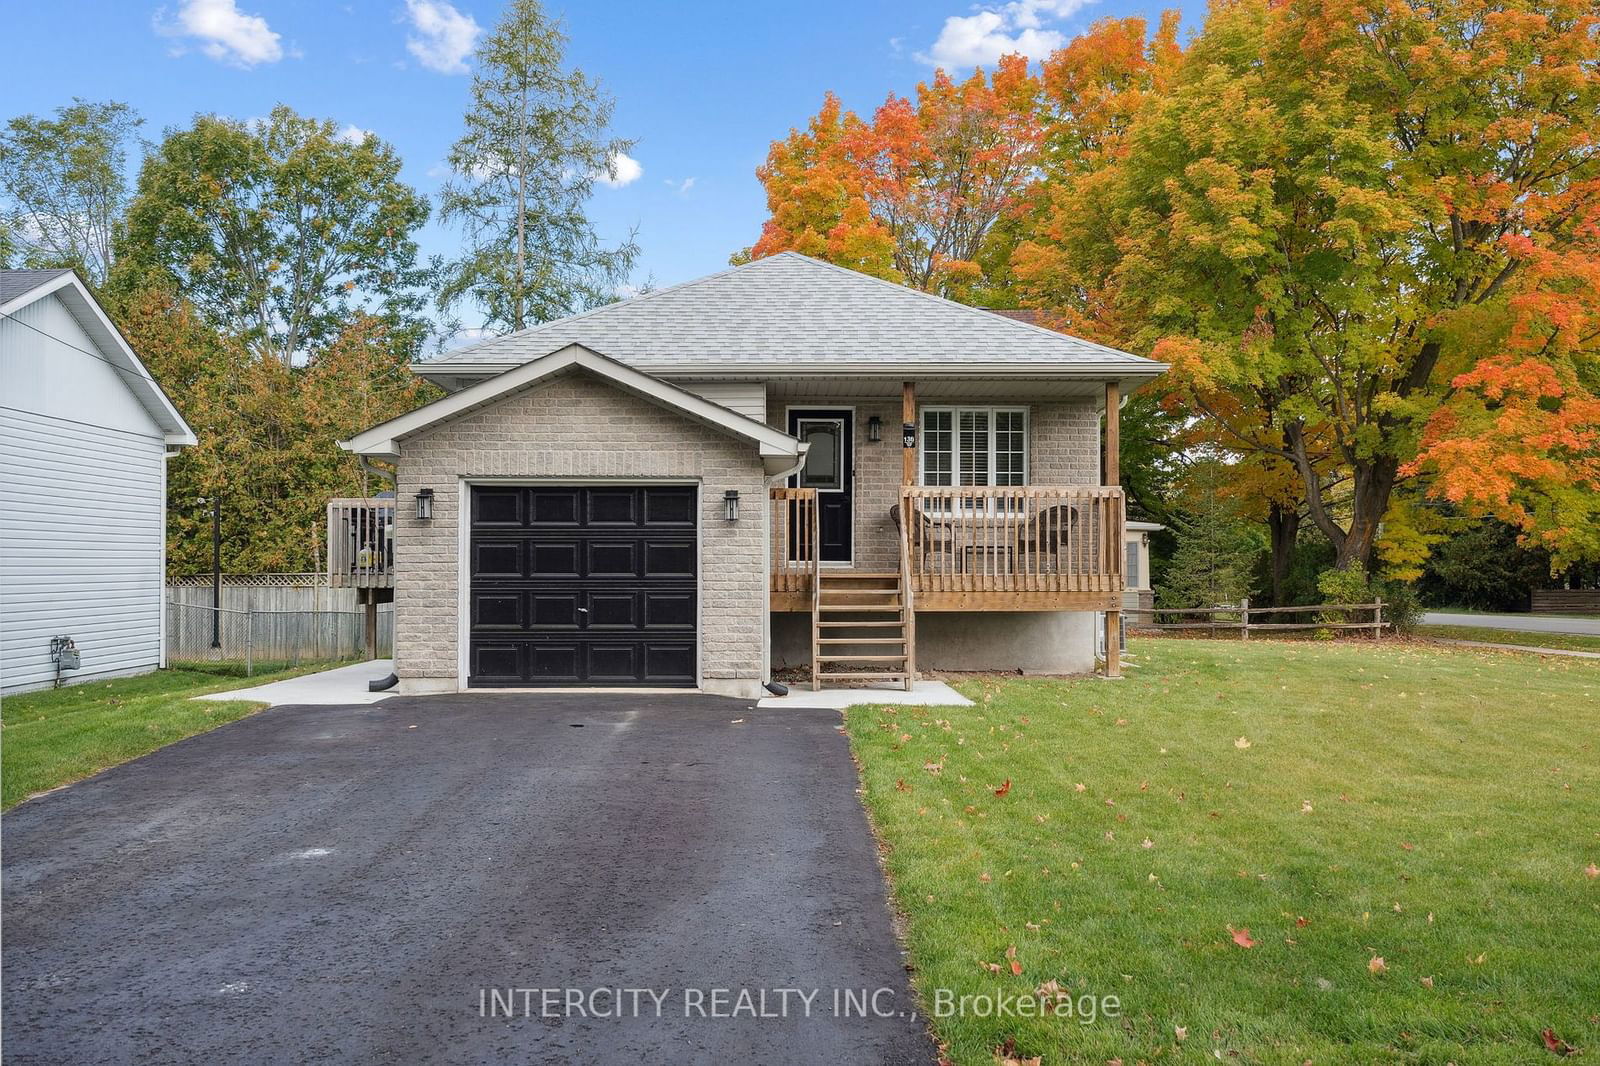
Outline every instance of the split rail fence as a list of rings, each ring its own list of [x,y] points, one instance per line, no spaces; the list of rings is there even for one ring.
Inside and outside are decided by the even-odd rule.
[[[1376,640],[1390,624],[1383,617],[1385,605],[1381,599],[1366,604],[1326,604],[1277,607],[1252,607],[1247,598],[1238,604],[1203,608],[1157,608],[1139,612],[1149,616],[1138,623],[1139,628],[1162,630],[1202,630],[1219,633],[1236,633],[1247,641],[1252,633],[1272,633],[1319,630],[1369,632]],[[1164,617],[1204,616],[1204,620],[1162,622],[1157,619]],[[1278,621],[1286,616],[1313,615],[1309,621]],[[1264,616],[1268,621],[1252,621]],[[1367,620],[1358,620],[1363,613]]]

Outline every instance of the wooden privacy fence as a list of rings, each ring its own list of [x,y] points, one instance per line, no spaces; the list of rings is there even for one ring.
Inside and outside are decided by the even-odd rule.
[[[1241,639],[1248,640],[1252,632],[1277,632],[1331,630],[1369,631],[1376,640],[1389,624],[1383,620],[1384,604],[1382,600],[1364,604],[1328,604],[1276,607],[1252,607],[1246,598],[1238,604],[1204,608],[1154,608],[1148,613],[1151,620],[1137,623],[1140,628],[1163,630],[1201,630],[1238,633]],[[1282,617],[1296,614],[1325,616],[1316,620],[1301,622],[1276,621]],[[1205,616],[1202,621],[1155,622],[1161,616]],[[1326,615],[1342,616],[1342,621],[1329,620]],[[1369,616],[1364,622],[1356,619],[1363,612]],[[1269,621],[1252,621],[1264,615]]]
[[[366,618],[365,611],[241,609],[226,607],[214,610],[210,605],[170,599],[165,607],[168,663],[229,662],[242,663],[248,676],[262,663],[294,664],[363,657],[367,650]],[[385,604],[378,611],[377,654],[381,659],[393,653],[393,604]]]
[[[1536,613],[1600,613],[1600,589],[1552,589],[1544,590],[1536,589],[1531,592],[1531,612]]]

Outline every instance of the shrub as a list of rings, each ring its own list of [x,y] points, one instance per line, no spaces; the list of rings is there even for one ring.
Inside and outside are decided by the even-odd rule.
[[[1424,609],[1420,595],[1414,585],[1396,580],[1382,583],[1380,594],[1384,603],[1384,619],[1391,624],[1395,632],[1404,635],[1414,632],[1420,622]]]

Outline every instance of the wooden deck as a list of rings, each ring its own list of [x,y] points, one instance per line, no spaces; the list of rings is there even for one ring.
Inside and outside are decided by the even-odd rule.
[[[1124,584],[1123,491],[1115,486],[1027,486],[1011,488],[963,487],[902,487],[898,514],[912,519],[901,523],[903,576],[915,611],[1119,611]],[[814,543],[815,501],[811,489],[773,489],[771,610],[812,611],[818,565],[807,546]],[[827,574],[871,573],[867,571],[829,570]],[[887,579],[900,573],[870,574]]]
[[[394,519],[395,500],[391,498],[335,498],[329,500],[327,514],[328,545],[328,578],[330,587],[378,588],[393,589]]]

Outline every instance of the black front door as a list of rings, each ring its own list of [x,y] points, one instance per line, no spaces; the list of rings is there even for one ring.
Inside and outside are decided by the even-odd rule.
[[[692,686],[696,682],[697,568],[697,486],[478,486],[471,492],[469,687],[612,685]]]
[[[821,562],[851,563],[853,548],[853,413],[847,409],[796,409],[789,412],[789,433],[810,445],[803,469],[792,480],[792,485],[817,489]]]

